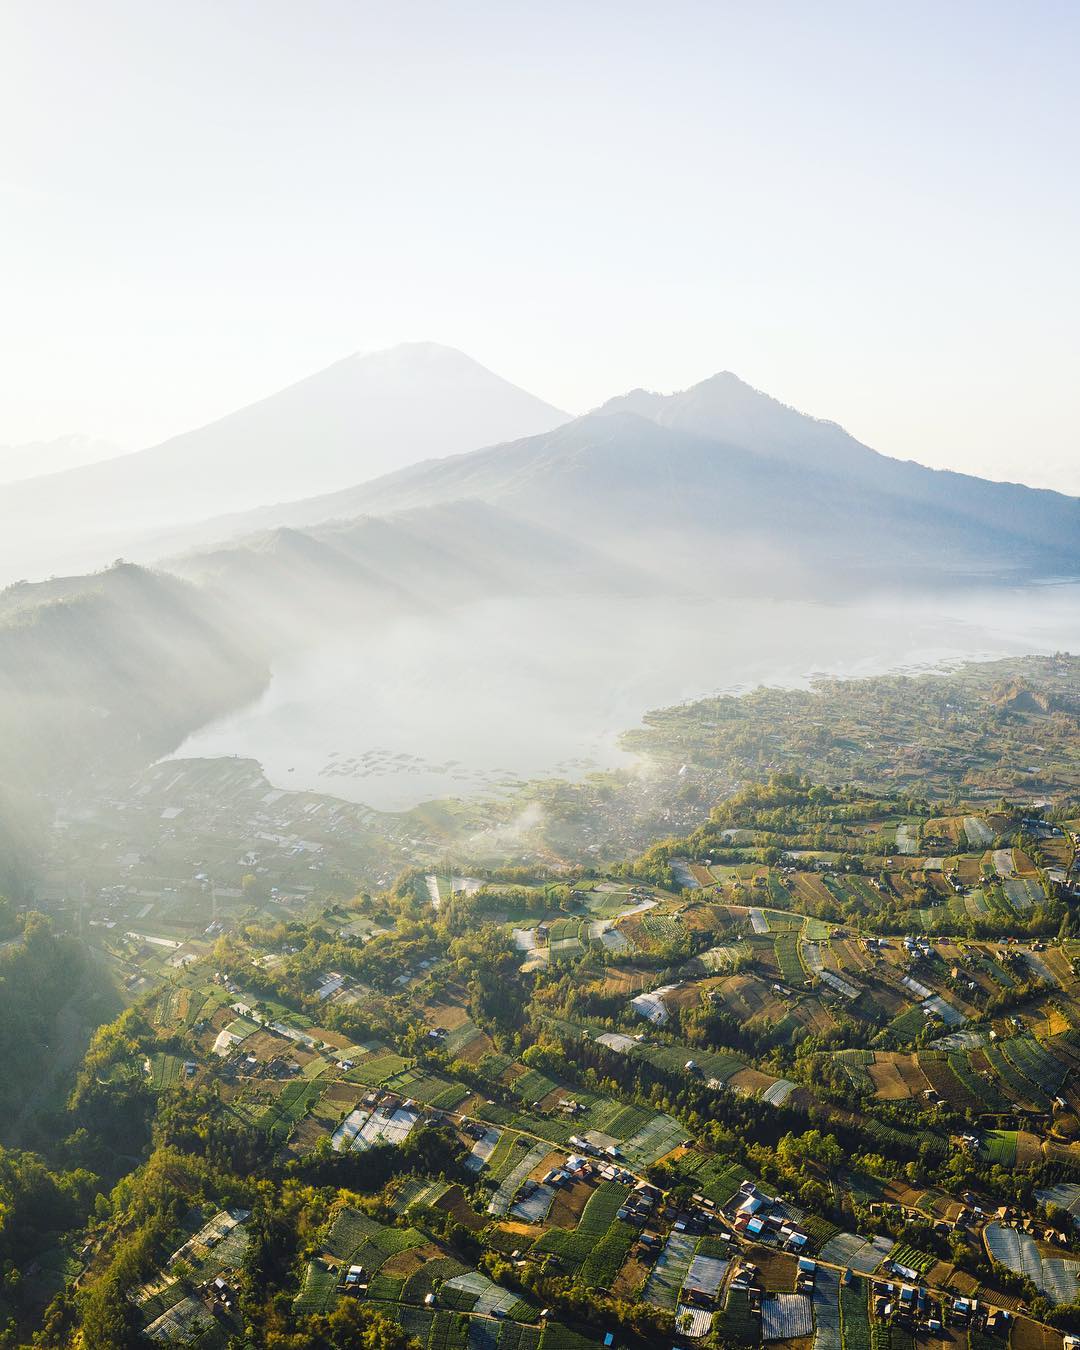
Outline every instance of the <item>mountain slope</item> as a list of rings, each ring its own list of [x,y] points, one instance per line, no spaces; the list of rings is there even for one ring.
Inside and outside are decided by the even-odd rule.
[[[881,456],[833,424],[806,417],[724,374],[680,395],[660,396],[638,391],[548,433],[418,465],[352,489],[207,524],[223,533],[288,525],[309,528],[321,521],[405,510],[466,498],[481,499],[553,528],[583,531],[600,547],[680,581],[745,589],[820,590],[857,573],[876,582],[938,584],[968,579],[1023,579],[1080,573],[1080,501],[1051,492],[992,482]]]
[[[0,484],[9,483],[60,472],[84,465],[114,458],[122,453],[118,447],[107,441],[83,435],[67,435],[50,440],[0,446]]]
[[[610,401],[599,410],[606,413],[633,412],[662,426],[744,448],[804,470],[811,468],[876,491],[884,491],[934,508],[947,498],[951,510],[1036,541],[1049,542],[1045,531],[1058,546],[1076,545],[1076,499],[1046,490],[994,482],[969,475],[929,468],[913,461],[890,458],[862,444],[836,423],[810,417],[746,384],[731,372],[722,372],[683,392],[667,395],[638,390]]]
[[[566,415],[490,372],[459,351],[422,342],[347,359],[216,422],[133,454],[12,485],[0,497],[0,559],[9,575],[99,565],[124,548],[132,534],[362,482],[422,458],[457,453],[499,440],[547,431],[566,419]]]

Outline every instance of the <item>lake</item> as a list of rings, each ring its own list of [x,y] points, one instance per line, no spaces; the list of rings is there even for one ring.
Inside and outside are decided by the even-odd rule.
[[[239,755],[259,760],[274,786],[326,792],[384,810],[404,810],[430,798],[494,793],[530,777],[571,777],[632,762],[617,741],[647,710],[718,692],[735,692],[760,685],[805,686],[816,676],[862,676],[894,671],[919,672],[965,660],[1080,649],[1080,584],[1070,583],[1012,590],[968,591],[915,598],[875,597],[847,604],[721,599],[711,602],[616,600],[518,600],[481,603],[435,619],[413,617],[302,650],[276,668],[269,689],[256,703],[200,730],[177,750],[177,757]]]

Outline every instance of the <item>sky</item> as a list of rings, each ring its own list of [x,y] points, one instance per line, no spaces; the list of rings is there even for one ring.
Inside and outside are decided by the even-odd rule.
[[[417,339],[446,342],[572,413],[633,387],[676,390],[724,368],[804,411],[833,419],[885,453],[1080,494],[1080,180],[1078,176],[1080,7],[1070,3],[693,3],[364,0],[1,0],[0,18],[0,445],[84,432],[135,449],[218,417],[350,353]]]

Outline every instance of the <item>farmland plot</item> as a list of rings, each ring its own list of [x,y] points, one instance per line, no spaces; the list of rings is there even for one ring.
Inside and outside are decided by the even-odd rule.
[[[586,1204],[576,1229],[551,1228],[535,1241],[534,1250],[556,1254],[567,1267],[578,1270],[591,1261],[590,1274],[594,1280],[611,1268],[607,1283],[613,1278],[632,1243],[634,1229],[615,1218],[630,1189],[615,1182],[604,1182],[593,1193]],[[596,1256],[601,1247],[604,1252]]]
[[[1032,1037],[1020,1035],[1001,1043],[1000,1047],[1011,1063],[1018,1070],[1046,1096],[1056,1096],[1067,1074],[1067,1066]]]
[[[811,1335],[814,1331],[812,1304],[807,1296],[799,1294],[769,1294],[762,1299],[761,1335],[763,1341],[794,1339]]]
[[[853,1085],[859,1090],[874,1091],[874,1085],[867,1067],[875,1062],[875,1052],[868,1049],[846,1049],[835,1053],[833,1057],[843,1068]]]
[[[881,1236],[869,1239],[851,1233],[839,1233],[828,1241],[822,1248],[820,1254],[822,1260],[839,1265],[844,1265],[861,1274],[872,1274],[891,1251],[894,1245],[891,1239]]]
[[[1004,1054],[1000,1045],[987,1045],[982,1053],[1008,1091],[1017,1102],[1031,1104],[1044,1111],[1049,1110],[1051,1106],[1050,1098],[1015,1067],[1011,1059]]]
[[[839,1276],[836,1271],[820,1266],[817,1271],[813,1296],[813,1313],[816,1329],[812,1350],[842,1350],[841,1326],[839,1296],[840,1291]]]
[[[534,1145],[523,1158],[515,1164],[502,1181],[488,1205],[488,1212],[493,1215],[506,1215],[509,1211],[515,1195],[526,1178],[548,1155],[550,1149],[548,1143]]]
[[[1080,1261],[1042,1256],[1034,1240],[1030,1235],[997,1223],[991,1223],[984,1229],[986,1246],[994,1258],[1013,1272],[1027,1276],[1042,1293],[1058,1304],[1075,1302],[1079,1293],[1077,1274],[1080,1269]]]
[[[621,1147],[622,1153],[632,1166],[647,1167],[673,1150],[679,1142],[686,1138],[686,1127],[668,1115],[658,1115],[636,1134],[624,1142]]]
[[[1040,1204],[1052,1204],[1067,1210],[1075,1219],[1080,1213],[1080,1185],[1073,1183],[1058,1183],[1046,1189],[1037,1191],[1036,1197]]]
[[[940,1096],[960,1109],[981,1110],[982,1103],[981,1098],[972,1095],[952,1070],[947,1055],[942,1051],[925,1050],[919,1053],[918,1057],[920,1068],[930,1085]]]
[[[963,821],[968,844],[975,849],[986,849],[993,841],[994,833],[986,822],[974,816],[966,816]]]
[[[796,1089],[798,1085],[789,1079],[780,1078],[761,1093],[761,1100],[775,1106],[781,1106]]]
[[[699,1254],[693,1257],[684,1283],[684,1288],[702,1291],[715,1302],[730,1262],[726,1259]]]
[[[1017,1131],[989,1130],[984,1137],[984,1150],[988,1162],[1012,1169],[1016,1161],[1017,1137]]]
[[[889,1259],[895,1264],[917,1271],[920,1275],[925,1275],[935,1263],[937,1258],[932,1255],[922,1252],[906,1243],[896,1243],[889,1255]]]
[[[152,1322],[143,1330],[148,1339],[166,1341],[173,1343],[198,1344],[205,1337],[215,1331],[217,1324],[205,1305],[200,1300],[188,1295]]]
[[[1045,899],[1041,884],[1037,880],[1030,877],[1010,877],[1002,881],[1002,888],[1010,904],[1017,913],[1026,913],[1036,905],[1044,903]]]
[[[336,1295],[337,1273],[320,1260],[312,1260],[307,1263],[299,1292],[294,1302],[294,1307],[297,1312],[305,1314],[325,1312]]]
[[[698,1152],[692,1150],[681,1157],[678,1164],[679,1172],[693,1177],[695,1189],[719,1205],[724,1205],[735,1195],[743,1181],[752,1179],[752,1174],[738,1163],[728,1163],[715,1155]]]
[[[481,1137],[474,1143],[469,1156],[466,1160],[466,1165],[469,1170],[475,1172],[480,1172],[492,1156],[501,1138],[501,1132],[493,1127],[489,1127]]]
[[[499,1287],[480,1272],[472,1271],[449,1278],[444,1286],[475,1296],[471,1311],[480,1316],[491,1316],[495,1314],[507,1315],[518,1305],[519,1299],[517,1294]]]
[[[962,1025],[968,1018],[939,995],[933,995],[925,1000],[921,1006],[924,1012],[935,1012],[945,1025],[952,1028]]]
[[[663,1309],[674,1311],[696,1250],[697,1240],[685,1234],[672,1233],[658,1257],[642,1294],[644,1301]]]
[[[713,1314],[710,1310],[693,1305],[678,1303],[676,1311],[676,1328],[683,1337],[693,1340],[702,1340],[712,1328]]]
[[[412,1108],[401,1107],[391,1110],[381,1107],[369,1112],[361,1108],[352,1112],[332,1135],[332,1147],[337,1151],[364,1151],[383,1143],[400,1144],[407,1138],[419,1119],[419,1112]]]
[[[968,1095],[975,1104],[981,1104],[981,1109],[991,1111],[1008,1109],[1009,1101],[993,1081],[983,1078],[978,1068],[973,1065],[970,1055],[970,1050],[956,1049],[948,1052],[947,1059],[949,1067]],[[976,1049],[976,1053],[981,1055],[981,1051]]]
[[[636,1230],[631,1224],[616,1219],[592,1248],[579,1273],[580,1280],[588,1286],[604,1289],[610,1287],[623,1264],[636,1237]]]
[[[842,1336],[843,1350],[870,1350],[870,1328],[867,1303],[867,1292],[862,1280],[856,1279],[849,1285],[844,1286],[841,1291]]]
[[[806,982],[806,973],[799,955],[800,939],[797,930],[780,934],[775,938],[774,947],[778,963],[784,982],[797,988]]]
[[[541,1223],[546,1217],[556,1193],[551,1186],[541,1183],[527,1196],[523,1195],[516,1199],[510,1210],[511,1217],[530,1223]]]
[[[663,1025],[668,1021],[669,1015],[668,1010],[664,1002],[664,995],[674,992],[679,986],[675,985],[667,985],[648,993],[640,994],[631,999],[631,1005],[637,1013],[655,1025]]]

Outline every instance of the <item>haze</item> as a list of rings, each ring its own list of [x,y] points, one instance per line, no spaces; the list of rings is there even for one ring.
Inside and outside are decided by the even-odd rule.
[[[737,692],[760,685],[803,688],[819,677],[857,678],[900,669],[913,673],[973,660],[1080,647],[1080,588],[1072,584],[1035,592],[971,593],[906,600],[878,596],[849,606],[736,600],[697,603],[500,601],[466,607],[446,620],[399,618],[382,635],[376,658],[366,638],[332,640],[284,659],[268,692],[255,704],[199,731],[176,752],[180,758],[237,754],[258,760],[275,787],[325,792],[387,811],[403,811],[432,798],[497,795],[532,778],[579,779],[589,772],[634,764],[618,742],[646,710],[717,692]]]
[[[349,353],[427,337],[453,344],[550,403],[576,414],[636,385],[672,391],[725,367],[807,412],[837,419],[868,444],[902,458],[1077,492],[1078,211],[1076,69],[1080,15],[1073,5],[913,4],[892,11],[860,5],[578,5],[281,3],[8,2],[0,45],[0,110],[9,132],[0,148],[2,443],[21,445],[81,432],[136,450],[223,415]]]
[[[1080,392],[1079,8],[1055,4],[560,0],[0,0],[0,1336],[0,1349],[623,1350],[771,1346],[779,1350],[1076,1350],[1080,1343]]]

